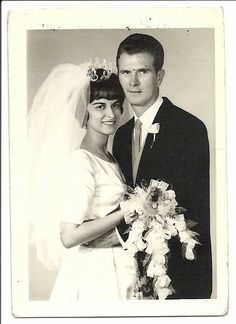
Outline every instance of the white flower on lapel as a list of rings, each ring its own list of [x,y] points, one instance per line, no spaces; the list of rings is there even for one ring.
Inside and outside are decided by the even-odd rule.
[[[148,131],[148,133],[149,133],[153,134],[153,138],[152,143],[150,147],[150,149],[152,148],[154,143],[156,139],[156,137],[160,130],[160,123],[156,123],[152,124]]]

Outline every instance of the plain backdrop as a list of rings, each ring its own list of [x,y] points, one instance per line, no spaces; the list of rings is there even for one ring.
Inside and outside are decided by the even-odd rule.
[[[217,323],[231,323],[236,314],[235,309],[235,273],[236,269],[235,256],[235,197],[235,168],[236,162],[233,147],[235,147],[235,90],[236,78],[235,69],[236,45],[234,36],[236,28],[236,22],[235,18],[236,10],[236,5],[234,1],[174,1],[158,1],[157,5],[174,7],[197,6],[209,6],[207,7],[221,6],[224,11],[225,47],[226,103],[227,107],[227,160],[228,180],[227,178],[228,193],[229,245],[229,273],[230,277],[229,294],[229,312],[226,316],[208,317],[189,316],[173,317],[162,317],[160,320],[166,323],[190,323],[198,323],[199,319],[203,323],[211,323],[213,319]],[[2,183],[3,189],[1,193],[2,201],[1,235],[2,259],[1,265],[2,275],[1,289],[2,297],[2,302],[1,317],[4,323],[14,323],[20,320],[13,317],[11,311],[11,263],[10,259],[11,245],[9,232],[10,224],[9,181],[9,112],[7,108],[8,104],[8,73],[7,75],[8,63],[7,28],[7,16],[8,10],[22,7],[59,6],[57,2],[46,2],[38,1],[33,4],[29,2],[20,1],[4,1],[2,8],[2,45],[2,95],[2,123],[1,127],[2,141]],[[21,318],[20,323],[54,323],[77,322],[78,318]],[[83,323],[116,323],[124,320],[122,318],[80,318],[79,321]],[[129,319],[129,323],[143,323],[143,318],[134,317]],[[144,319],[149,323],[156,323],[157,317],[149,317]],[[68,2],[63,2],[63,6],[68,6]],[[149,6],[146,1],[145,7]]]
[[[215,249],[216,236],[215,231],[216,224],[215,213],[215,152],[215,76],[214,29],[204,29],[200,28],[188,29],[133,29],[120,29],[59,30],[36,30],[28,31],[27,40],[27,75],[28,97],[28,109],[30,109],[34,95],[41,84],[54,66],[63,63],[79,64],[98,57],[102,60],[105,58],[115,66],[116,51],[120,42],[128,35],[135,32],[146,33],[155,37],[162,43],[165,53],[164,67],[166,74],[160,89],[161,96],[166,96],[176,105],[195,115],[203,121],[208,129],[211,157],[211,230],[213,254],[213,276],[214,284],[213,297],[216,296]],[[49,271],[36,261],[34,247],[29,248],[29,284],[31,300],[44,300],[48,298],[54,282],[57,271]],[[125,122],[130,115],[126,107],[121,123]]]

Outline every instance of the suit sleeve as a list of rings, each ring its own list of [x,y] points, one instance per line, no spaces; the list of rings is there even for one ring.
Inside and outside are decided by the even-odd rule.
[[[196,153],[197,157],[198,164],[197,164],[193,180],[193,198],[192,211],[191,211],[198,223],[198,230],[200,235],[199,240],[200,238],[201,245],[197,246],[199,247],[197,252],[199,256],[197,260],[198,264],[198,275],[201,279],[199,287],[199,295],[203,294],[203,298],[210,298],[212,290],[212,263],[210,229],[210,192],[209,165],[210,161],[209,150],[209,145],[207,131],[205,126],[203,125],[199,134],[199,139]]]
[[[189,201],[188,212],[185,217],[193,220],[198,223],[193,229],[200,234],[199,236],[199,240],[201,244],[196,246],[196,261],[191,261],[188,268],[190,271],[185,275],[189,276],[188,281],[188,287],[183,284],[185,291],[191,292],[191,298],[210,298],[212,290],[212,273],[211,250],[210,227],[210,203],[209,180],[209,145],[207,131],[204,124],[200,124],[195,133],[194,131],[195,137],[194,135],[189,144],[193,147],[192,152],[190,167],[191,171],[187,170],[191,173],[189,184]]]

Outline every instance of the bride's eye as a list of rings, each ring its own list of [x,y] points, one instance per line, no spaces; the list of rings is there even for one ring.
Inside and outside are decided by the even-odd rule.
[[[95,105],[95,108],[98,109],[104,109],[105,107],[106,106],[102,104],[99,104]]]
[[[120,109],[120,104],[121,103],[117,102],[113,104],[112,107],[114,109]]]

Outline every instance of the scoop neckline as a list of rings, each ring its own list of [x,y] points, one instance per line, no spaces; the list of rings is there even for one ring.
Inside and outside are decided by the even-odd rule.
[[[115,165],[117,163],[115,159],[110,152],[108,152],[109,154],[114,160],[113,162],[109,161],[107,161],[104,159],[93,153],[86,149],[79,148],[79,150],[85,151],[89,153],[91,155],[99,159],[100,160],[102,160],[104,162]]]

